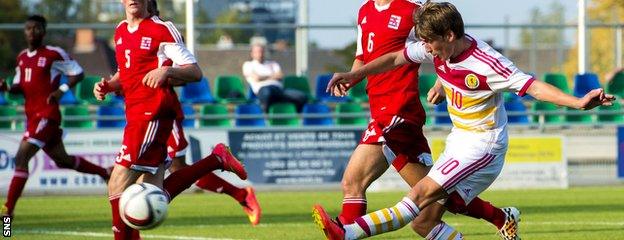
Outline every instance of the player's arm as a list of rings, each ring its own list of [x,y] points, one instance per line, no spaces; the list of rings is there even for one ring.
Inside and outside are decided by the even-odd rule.
[[[119,75],[119,72],[116,72],[115,74],[108,79],[102,78],[100,82],[96,83],[94,86],[93,93],[97,100],[101,101],[105,99],[106,94],[113,92],[121,91],[121,87]]]
[[[187,49],[183,43],[179,42],[168,42],[162,44],[160,51],[169,59],[171,59],[175,65],[180,67],[163,66],[150,71],[145,76],[142,81],[143,84],[150,87],[155,88],[162,86],[166,83],[174,85],[180,85],[191,82],[201,81],[202,73],[193,54]]]
[[[188,64],[183,66],[175,67],[169,67],[168,70],[170,72],[166,74],[169,76],[167,81],[169,85],[177,86],[184,85],[189,82],[195,82],[201,80],[202,73],[198,65],[196,64]],[[187,79],[198,79],[195,81]]]
[[[61,84],[58,89],[50,94],[48,98],[48,102],[58,102],[65,92],[69,91],[72,88],[79,82],[84,79],[84,72],[82,67],[78,63],[78,62],[70,58],[65,52],[61,50],[57,50],[59,54],[60,59],[53,62],[51,68],[55,69],[61,72],[66,75],[68,79],[67,83]]]
[[[605,94],[603,89],[594,89],[581,98],[574,97],[563,92],[557,88],[547,83],[539,81],[533,81],[529,87],[528,87],[526,92],[538,100],[550,102],[555,104],[583,110],[589,110],[601,105],[611,106],[615,98],[612,94]]]
[[[427,101],[433,104],[438,104],[443,101],[445,97],[445,93],[443,89],[442,85],[439,79],[437,79],[433,87],[428,91],[427,96]]]

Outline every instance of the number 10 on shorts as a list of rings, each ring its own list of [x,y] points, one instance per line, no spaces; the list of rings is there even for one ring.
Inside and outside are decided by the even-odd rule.
[[[11,237],[11,228],[12,218],[9,216],[3,216],[3,237]]]

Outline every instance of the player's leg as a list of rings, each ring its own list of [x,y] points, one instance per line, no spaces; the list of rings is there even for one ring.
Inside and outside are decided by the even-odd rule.
[[[51,142],[43,148],[47,155],[51,157],[58,167],[63,168],[73,169],[79,172],[98,175],[108,182],[110,175],[110,171],[88,161],[82,157],[68,154],[62,141],[60,141],[60,136],[58,141]]]
[[[111,206],[112,216],[112,228],[115,240],[138,239],[140,238],[137,230],[133,229],[125,224],[121,218],[119,207],[119,200],[123,191],[129,186],[137,181],[137,180],[142,174],[142,173],[128,168],[125,166],[118,164],[114,165],[108,184],[109,201]]]
[[[28,141],[25,137],[21,142],[15,157],[15,169],[14,174],[8,189],[7,197],[6,201],[2,207],[1,212],[2,216],[12,216],[16,205],[17,201],[21,195],[29,176],[28,167],[28,163],[31,158],[35,155],[40,148],[36,145]]]

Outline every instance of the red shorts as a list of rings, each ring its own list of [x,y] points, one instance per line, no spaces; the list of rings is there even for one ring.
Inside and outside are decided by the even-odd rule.
[[[182,125],[182,119],[175,119],[172,130],[167,142],[167,149],[169,157],[172,158],[184,156],[186,155],[186,150],[188,146],[188,143],[185,136]]]
[[[53,147],[62,142],[62,138],[63,132],[60,126],[59,122],[45,118],[36,117],[38,118],[31,118],[27,119],[26,130],[23,136],[23,140],[33,144],[46,151],[48,148]]]
[[[124,130],[124,134],[121,149],[116,159],[116,163],[133,170],[155,174],[161,164],[165,164],[167,157],[167,140],[172,132],[173,119],[156,119],[149,121],[143,121],[137,120],[133,121],[129,121]]]
[[[392,164],[398,172],[409,162],[422,164],[425,166],[432,166],[433,162],[431,156],[431,151],[422,130],[422,125],[415,124],[407,122],[397,116],[392,117],[375,119],[369,123],[367,130],[363,133],[359,144],[383,144],[384,155],[388,161],[393,163]]]

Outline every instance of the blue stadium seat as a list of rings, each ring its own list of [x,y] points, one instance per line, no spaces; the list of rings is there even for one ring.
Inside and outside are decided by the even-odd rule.
[[[253,91],[251,87],[248,88],[248,94],[247,92],[249,102],[257,102],[257,97]]]
[[[509,101],[504,103],[504,106],[507,112],[521,112],[526,113],[527,109],[519,98],[516,99],[511,101]],[[527,124],[529,121],[528,117],[526,114],[518,115],[509,115],[508,113],[508,123],[523,124]]]
[[[349,100],[349,98],[347,97],[339,97],[331,96],[331,94],[327,92],[326,93],[326,88],[333,75],[334,74],[322,74],[317,76],[316,81],[316,98],[318,101],[325,102],[345,102]]]
[[[587,93],[594,89],[599,88],[601,87],[599,81],[598,77],[596,74],[592,73],[585,73],[583,74],[579,74],[575,75],[574,91],[574,96],[578,97],[582,97]]]
[[[73,90],[71,88],[70,90],[64,93],[59,101],[59,104],[64,105],[69,105],[78,104],[79,102],[75,95]],[[60,84],[66,84],[68,81],[67,77],[64,75],[63,75],[60,80]]]
[[[447,103],[445,100],[434,107],[434,113],[439,114],[447,114],[444,116],[435,116],[434,121],[435,119],[435,124],[447,125],[452,123],[450,118],[448,115]]]
[[[103,105],[98,108],[97,113],[98,117],[120,117],[124,119],[120,120],[97,120],[97,128],[122,128],[126,125],[124,108],[120,106],[108,105]]]
[[[236,117],[235,124],[237,126],[266,126],[262,108],[258,104],[252,103],[242,104],[237,106],[235,110]],[[239,114],[240,115],[246,115],[246,117],[249,117],[249,115],[258,115],[257,118],[240,118]]]
[[[188,83],[182,87],[181,96],[181,101],[189,103],[213,103],[216,101],[212,95],[208,79],[204,77],[199,81],[197,82]]]
[[[183,127],[189,127],[193,128],[195,125],[195,119],[193,118],[186,117],[186,116],[195,115],[196,113],[192,105],[190,104],[182,104],[182,110],[185,116],[185,119],[184,119],[182,123]]]
[[[302,112],[303,114],[303,125],[308,126],[326,126],[333,125],[333,121],[331,115],[330,117],[331,109],[327,105],[319,103],[304,105]],[[307,117],[306,114],[329,114],[325,117]]]
[[[7,105],[10,103],[5,99],[5,95],[4,93],[0,93],[0,105]]]

